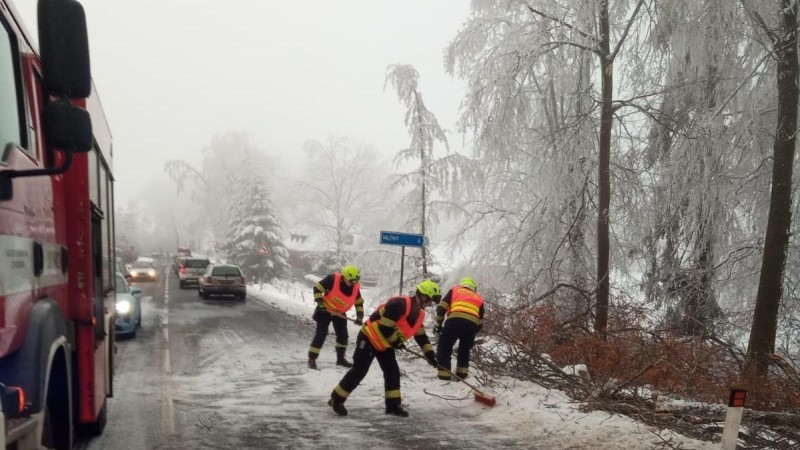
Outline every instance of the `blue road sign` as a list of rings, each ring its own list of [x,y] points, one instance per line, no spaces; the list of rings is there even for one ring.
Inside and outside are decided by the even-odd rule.
[[[380,238],[380,244],[410,247],[422,247],[424,244],[424,236],[420,234],[414,234],[395,232],[381,231]]]

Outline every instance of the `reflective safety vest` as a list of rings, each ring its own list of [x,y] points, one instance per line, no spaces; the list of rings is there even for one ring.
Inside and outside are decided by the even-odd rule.
[[[396,321],[396,328],[405,340],[411,339],[422,326],[425,317],[425,313],[424,309],[420,308],[420,313],[413,327],[408,323],[408,317],[411,311],[412,300],[409,296],[396,297],[397,298],[403,298],[406,304],[406,308],[402,317]],[[384,351],[392,346],[384,336],[379,329],[379,320],[374,321],[370,318],[366,322],[362,331],[366,336],[374,348],[378,351]],[[381,315],[387,303],[384,303],[377,308]]]
[[[334,277],[333,286],[330,291],[323,295],[323,302],[327,310],[336,313],[344,313],[352,308],[360,292],[360,283],[354,283],[351,294],[348,296],[343,293],[340,287],[343,278],[339,272],[335,272]]]
[[[480,294],[462,286],[458,286],[452,291],[449,314],[451,315],[460,313],[480,318],[480,309],[484,303],[483,297]]]

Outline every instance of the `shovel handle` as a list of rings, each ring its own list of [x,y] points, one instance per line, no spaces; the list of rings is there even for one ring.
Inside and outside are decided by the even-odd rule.
[[[462,382],[473,390],[483,395],[483,392],[473,385],[441,365],[437,363],[438,369],[446,372],[452,377],[458,381]],[[428,359],[422,354],[417,352],[406,347],[405,350],[406,351],[423,359]]]

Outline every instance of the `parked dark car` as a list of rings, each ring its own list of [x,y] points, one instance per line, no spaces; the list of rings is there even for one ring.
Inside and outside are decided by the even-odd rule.
[[[189,284],[197,284],[199,279],[204,273],[206,269],[210,264],[209,260],[205,258],[194,258],[190,257],[182,261],[178,271],[179,283],[179,287],[182,288]]]
[[[246,281],[239,267],[235,265],[225,264],[218,264],[214,265],[209,265],[198,283],[198,293],[203,299],[207,299],[211,296],[224,295],[228,295],[240,300],[244,300],[246,296]]]

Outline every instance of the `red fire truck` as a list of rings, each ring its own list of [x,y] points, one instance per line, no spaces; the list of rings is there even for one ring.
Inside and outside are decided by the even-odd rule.
[[[112,316],[114,312],[114,207],[111,135],[90,77],[88,45],[84,10],[76,0],[38,0],[39,54],[9,0],[0,0],[0,99],[0,213],[0,404],[0,449],[71,448],[76,430],[99,434],[105,425],[107,399],[112,392],[114,342]]]

